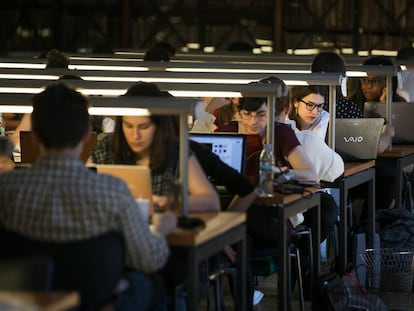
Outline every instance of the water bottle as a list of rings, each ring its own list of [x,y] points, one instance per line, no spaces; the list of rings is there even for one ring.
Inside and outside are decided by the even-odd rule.
[[[263,150],[261,151],[259,161],[259,192],[261,196],[273,196],[273,178],[274,174],[273,169],[275,165],[275,160],[273,154],[272,148],[270,144],[264,144]]]
[[[5,136],[5,125],[6,127],[5,121],[2,115],[2,113],[0,113],[0,136]]]

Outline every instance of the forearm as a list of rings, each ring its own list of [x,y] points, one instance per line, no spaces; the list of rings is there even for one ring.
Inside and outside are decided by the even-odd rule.
[[[258,193],[256,189],[250,193],[242,197],[238,195],[234,196],[233,200],[230,203],[227,208],[228,211],[235,211],[246,212],[249,207],[254,201],[258,195]]]
[[[216,212],[220,211],[220,203],[219,198],[216,192],[212,193],[200,194],[195,195],[191,195],[187,198],[189,198],[189,211],[192,212]]]

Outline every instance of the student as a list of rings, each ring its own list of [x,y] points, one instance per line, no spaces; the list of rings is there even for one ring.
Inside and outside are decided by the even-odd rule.
[[[339,73],[346,74],[345,64],[342,58],[338,55],[332,52],[320,52],[314,59],[312,63],[312,72],[327,73]],[[337,86],[336,95],[336,118],[363,118],[363,109],[353,101],[344,97],[349,94],[342,94],[341,88]],[[394,128],[390,125],[386,124],[383,128],[378,149],[378,152],[381,153],[386,150],[390,144],[393,136],[394,136]],[[326,87],[321,87],[321,95],[323,95],[325,99],[324,109],[328,110],[329,104],[326,100],[329,98]]]
[[[248,146],[247,156],[249,159],[247,163],[247,171],[250,179],[257,184],[258,178],[258,157],[265,139],[265,134],[267,121],[267,109],[266,98],[244,97],[240,98],[239,105],[241,118],[240,122],[233,122],[228,125],[220,127],[215,131],[220,132],[236,132],[249,135],[251,139],[247,139],[252,143]],[[274,152],[276,164],[280,171],[289,168],[295,175],[294,179],[318,180],[315,169],[305,151],[290,126],[280,122],[275,122],[275,139]],[[277,221],[271,216],[261,214],[259,209],[253,206],[248,209],[247,226],[256,243],[268,243],[265,241],[278,241],[277,230]],[[323,241],[331,229],[336,220],[337,211],[332,209],[326,208],[322,214],[322,232],[321,237]],[[286,114],[289,110],[289,99],[286,85],[280,80],[281,85],[285,88],[285,96],[277,98],[276,102],[275,113],[278,120],[283,120]],[[305,213],[305,222],[310,224],[312,211]],[[311,215],[308,218],[306,214]]]
[[[137,207],[135,200],[124,182],[109,175],[100,175],[88,169],[79,158],[83,145],[88,138],[90,128],[87,99],[79,93],[63,84],[51,84],[42,92],[32,97],[33,111],[31,115],[32,129],[44,152],[32,167],[22,170],[16,170],[0,175],[0,226],[6,229],[34,239],[55,242],[73,241],[93,237],[114,230],[120,231],[124,236],[126,243],[127,267],[133,270],[125,273],[133,285],[113,302],[114,309],[121,307],[125,309],[152,308],[148,305],[142,305],[148,296],[154,295],[153,285],[146,273],[154,273],[164,266],[169,256],[169,248],[165,237],[176,229],[177,218],[171,211],[153,217],[153,233]],[[165,310],[165,300],[154,298],[158,305],[156,310]]]
[[[318,180],[315,168],[290,126],[283,123],[290,107],[287,87],[282,80],[272,77],[270,83],[279,83],[285,95],[276,99],[275,112],[275,137],[274,152],[276,165],[281,172],[287,168],[294,173],[294,179]],[[267,107],[266,98],[243,97],[239,99],[240,122],[234,121],[227,125],[218,128],[216,132],[236,132],[248,135],[247,158],[247,172],[251,181],[258,183],[258,158],[264,142],[267,122]],[[279,224],[276,210],[271,206],[265,206],[252,205],[247,211],[246,225],[247,231],[252,238],[253,249],[260,248],[274,248],[275,244],[279,239],[278,232]],[[321,230],[320,241],[324,241],[333,228],[337,218],[337,208],[335,204],[331,204],[334,200],[327,194],[321,192]],[[311,227],[313,223],[313,208],[306,212],[290,219],[292,226],[296,226],[302,222]],[[307,275],[310,269],[308,251],[306,247],[300,243],[303,273]]]
[[[258,157],[263,144],[265,140],[265,136],[267,120],[267,107],[266,98],[250,97],[244,97],[239,99],[240,117],[240,121],[235,121],[217,128],[215,132],[236,132],[249,135],[248,139],[247,154],[247,174],[252,182],[257,183],[258,179]],[[298,179],[316,180],[316,173],[293,131],[289,126],[280,122],[275,122],[275,139],[276,143],[274,153],[277,163],[277,167],[284,171],[288,166]],[[279,116],[288,106],[288,98],[286,94],[285,98],[278,98],[276,106],[276,115]]]
[[[350,98],[354,101],[363,109],[365,102],[386,102],[386,76],[368,73],[367,77],[361,78],[356,85],[356,89],[352,93]],[[385,57],[378,57],[372,57],[364,61],[363,64],[365,66],[394,66],[391,60]],[[393,95],[392,102],[406,102],[407,100],[400,95],[397,89],[397,78],[393,76],[392,81],[392,89]]]
[[[152,116],[127,116],[117,117],[114,133],[99,141],[96,148],[92,154],[92,162],[98,164],[117,164],[146,165],[151,168],[152,175],[153,203],[161,208],[166,205],[167,197],[172,185],[177,181],[179,172],[179,164],[178,143],[174,116],[150,115]],[[199,163],[194,155],[190,154],[188,158],[189,211],[220,211],[220,206],[218,195],[202,170]],[[138,82],[129,88],[124,96],[165,96],[154,83]]]
[[[311,123],[314,116],[313,111],[320,109],[323,107],[325,100],[321,93],[323,92],[321,88],[317,86],[296,86],[291,89],[290,96],[290,101],[293,107],[289,115],[293,119],[289,119],[290,123],[309,158],[317,171],[318,180],[332,182],[342,174],[344,170],[344,163],[340,155],[333,150],[325,143],[324,139],[312,131],[308,130],[299,130],[297,124],[306,120]]]
[[[319,52],[312,61],[311,70],[312,73],[341,73],[345,78],[346,72],[345,63],[341,57],[337,54],[333,52]],[[363,118],[363,112],[361,108],[355,103],[351,100],[344,97],[348,94],[342,94],[341,86],[337,86],[336,91],[336,118]],[[329,96],[328,91],[330,90],[326,87],[322,87],[323,91],[322,95],[324,96],[325,100],[324,109],[329,112],[329,104],[328,100]]]

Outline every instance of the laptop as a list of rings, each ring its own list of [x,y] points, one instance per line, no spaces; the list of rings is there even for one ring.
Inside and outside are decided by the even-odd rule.
[[[237,134],[223,133],[190,133],[190,139],[199,143],[205,146],[218,156],[224,162],[236,170],[241,174],[244,174],[245,165],[246,143],[246,139],[244,135]]]
[[[39,144],[35,141],[32,135],[32,131],[22,131],[18,134],[20,134],[20,148],[21,154],[20,156],[22,164],[33,164],[37,160],[41,153]],[[96,147],[97,141],[97,133],[91,132],[88,140],[84,145],[80,158],[86,163],[92,151]]]
[[[91,167],[95,167],[98,174],[106,174],[114,176],[119,178],[123,180],[127,185],[133,195],[137,199],[142,198],[150,201],[150,211],[152,211],[152,185],[151,172],[149,167],[144,165],[115,165],[97,164]]]
[[[413,120],[414,112],[414,103],[400,102],[393,102],[391,108],[391,123],[395,129],[395,135],[393,139],[393,143],[402,144],[410,144],[414,143],[414,124]],[[386,118],[386,106],[384,103],[370,102],[366,102],[364,105],[364,117],[381,117]]]
[[[384,122],[384,118],[358,118],[360,119],[352,118],[348,119],[335,119],[335,151],[342,157],[344,161],[350,161],[369,160],[376,159],[380,136]]]

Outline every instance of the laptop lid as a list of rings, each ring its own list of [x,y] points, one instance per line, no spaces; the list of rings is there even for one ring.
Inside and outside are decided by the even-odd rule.
[[[340,154],[344,161],[348,161],[369,160],[376,159],[380,136],[384,122],[383,118],[352,118],[348,119],[336,119],[335,122],[336,129],[335,130],[335,151]]]
[[[199,143],[207,147],[214,153],[219,156],[222,161],[236,170],[241,174],[244,174],[244,168],[246,144],[246,140],[244,135],[235,134],[217,133],[190,133],[190,139]]]
[[[21,154],[20,156],[22,164],[31,164],[35,162],[41,153],[39,144],[35,141],[31,131],[20,131],[19,136],[20,134],[20,146]],[[97,136],[96,132],[91,132],[87,141],[84,145],[80,157],[83,162],[86,163],[92,151],[96,146],[97,140]]]
[[[414,143],[414,124],[413,120],[414,112],[414,103],[400,102],[393,102],[391,108],[391,123],[395,130],[395,135],[393,139],[393,143],[402,144],[410,144]],[[386,119],[386,106],[384,103],[374,102],[368,102],[364,104],[364,113],[365,117],[382,117]]]
[[[144,165],[115,165],[97,164],[93,167],[95,167],[98,174],[106,174],[114,176],[119,178],[123,180],[127,185],[133,195],[137,199],[142,198],[150,201],[150,211],[152,211],[152,185],[151,172],[149,167]]]

